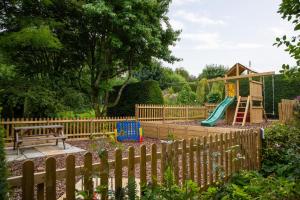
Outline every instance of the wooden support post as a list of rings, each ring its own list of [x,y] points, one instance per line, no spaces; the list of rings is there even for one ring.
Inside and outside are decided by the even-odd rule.
[[[103,189],[102,195],[101,196],[101,200],[108,200],[108,188],[109,180],[108,182],[109,175],[109,171],[108,156],[108,152],[105,150],[100,158],[101,163],[100,174],[100,184]]]
[[[22,180],[22,199],[25,200],[30,200],[34,199],[34,165],[33,161],[28,160],[30,161],[26,161],[23,163],[22,170],[23,177]]]
[[[189,173],[190,171],[189,175],[190,180],[194,181],[194,145],[193,138],[190,138],[189,143]]]
[[[121,149],[116,149],[115,152],[115,198],[119,200],[122,195],[122,177],[122,153]]]
[[[76,177],[75,172],[75,156],[73,155],[69,155],[66,159],[66,200],[75,200],[75,182],[76,184],[75,177]]]
[[[183,140],[182,143],[182,184],[184,184],[187,179],[187,167],[186,152],[186,140]]]
[[[56,166],[56,162],[55,158],[51,157],[46,160],[46,180],[45,178],[46,184],[46,200],[56,200]]]
[[[92,154],[89,152],[84,155],[84,189],[87,193],[89,197],[92,197],[93,195],[93,179],[92,174],[93,176],[92,169]]]
[[[157,184],[157,148],[156,144],[152,144],[151,149],[151,176],[152,184],[155,185]]]

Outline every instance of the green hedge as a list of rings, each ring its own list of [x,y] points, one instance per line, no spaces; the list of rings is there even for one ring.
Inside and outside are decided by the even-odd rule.
[[[119,102],[115,107],[108,108],[107,115],[110,116],[134,116],[135,114],[135,104],[164,104],[162,92],[157,81],[150,80],[148,81],[140,82],[127,85],[124,89]],[[111,102],[115,99],[120,87],[115,87],[113,92],[110,94],[110,98]]]
[[[300,80],[287,80],[283,75],[279,74],[274,76],[274,107],[276,117],[278,114],[278,104],[281,100],[282,99],[293,99],[300,95]],[[265,77],[265,109],[267,113],[272,113],[273,111],[273,99],[272,80],[272,76],[267,76],[269,77]],[[245,96],[249,94],[249,81],[246,79],[244,79],[240,81],[240,94],[241,96]]]

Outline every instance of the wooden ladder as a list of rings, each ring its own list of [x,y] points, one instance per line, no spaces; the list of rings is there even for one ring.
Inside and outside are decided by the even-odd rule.
[[[237,104],[233,121],[232,125],[239,124],[241,124],[243,127],[246,123],[246,121],[249,109],[250,101],[250,96],[247,97],[247,100],[242,99],[241,95],[240,97],[239,95]],[[237,122],[237,119],[242,119],[242,122]],[[242,116],[238,115],[240,114],[244,115]]]

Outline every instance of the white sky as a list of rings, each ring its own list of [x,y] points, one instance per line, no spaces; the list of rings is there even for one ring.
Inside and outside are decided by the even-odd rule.
[[[251,61],[253,69],[260,72],[267,71],[279,71],[282,64],[295,64],[294,60],[290,58],[289,54],[282,48],[277,48],[271,45],[275,42],[276,36],[281,36],[284,34],[292,35],[293,31],[293,26],[287,21],[282,19],[277,12],[281,0],[173,0],[170,9],[169,15],[172,26],[176,29],[182,29],[181,39],[173,49],[173,54],[183,60],[172,65],[166,64],[174,69],[177,67],[183,67],[189,71],[192,75],[198,75],[206,64],[222,64],[229,67],[233,66],[237,62],[246,65]]]

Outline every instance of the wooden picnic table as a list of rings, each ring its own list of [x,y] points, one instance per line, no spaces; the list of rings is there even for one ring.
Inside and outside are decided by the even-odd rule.
[[[58,139],[62,139],[64,150],[65,148],[65,144],[66,136],[64,136],[64,126],[60,125],[45,125],[43,126],[33,126],[15,127],[14,130],[14,150],[17,149],[17,153],[19,154],[20,146],[23,142],[24,141],[31,141],[50,140],[56,140],[56,145],[58,145]],[[41,129],[47,130],[49,131],[45,134],[34,134],[30,135],[28,134],[34,130],[39,130]],[[25,146],[27,147],[38,146],[36,145],[32,145],[30,146]]]

